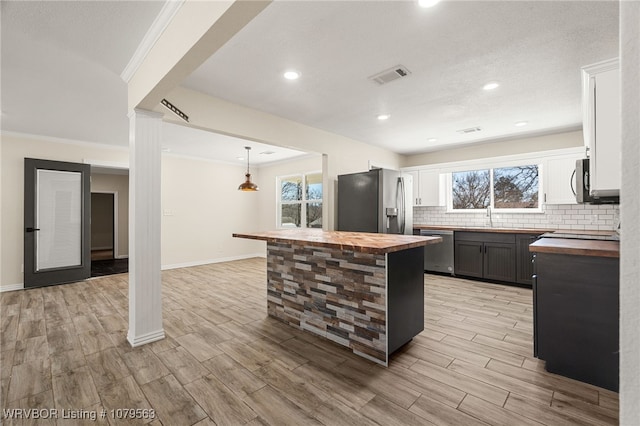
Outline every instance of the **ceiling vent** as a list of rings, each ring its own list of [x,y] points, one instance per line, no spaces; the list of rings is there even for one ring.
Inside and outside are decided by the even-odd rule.
[[[482,128],[478,127],[469,127],[471,128],[462,129],[457,131],[458,133],[463,134],[468,134],[478,132],[482,130]]]
[[[370,80],[372,80],[380,85],[382,85],[407,76],[412,73],[405,67],[401,65],[397,65],[389,69],[369,77]]]

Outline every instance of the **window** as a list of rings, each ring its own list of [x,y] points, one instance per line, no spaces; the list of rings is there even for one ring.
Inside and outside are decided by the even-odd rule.
[[[490,184],[490,170],[478,170],[476,171],[457,172],[452,174],[452,199],[453,209],[484,209],[490,205],[490,195],[491,191]]]
[[[525,165],[490,169],[457,172],[451,173],[451,206],[453,210],[462,210],[485,209],[489,207],[497,209],[539,209],[539,170],[538,165]]]
[[[285,228],[322,228],[322,202],[323,196],[322,173],[308,173],[308,174],[289,176],[278,178],[279,197],[278,208],[278,227]]]

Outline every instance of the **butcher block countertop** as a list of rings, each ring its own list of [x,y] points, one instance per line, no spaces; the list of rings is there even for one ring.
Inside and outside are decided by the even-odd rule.
[[[512,228],[473,227],[440,226],[430,225],[420,225],[414,224],[413,229],[430,230],[441,230],[456,231],[479,232],[505,233],[520,234],[543,234],[549,232],[553,232],[556,230],[544,229],[534,229]]]
[[[606,257],[619,258],[620,249],[618,241],[589,240],[581,239],[548,238],[542,238],[529,245],[530,252],[540,253],[548,253],[602,257]]]
[[[369,233],[333,231],[323,231],[319,229],[285,229],[262,232],[250,233],[234,233],[232,237],[261,240],[273,243],[292,243],[310,246],[328,247],[343,250],[348,250],[366,253],[379,254],[394,252],[441,242],[443,238],[437,237],[427,237],[407,235]]]

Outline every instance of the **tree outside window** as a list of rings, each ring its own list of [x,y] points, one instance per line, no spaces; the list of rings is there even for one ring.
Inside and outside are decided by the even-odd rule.
[[[487,208],[490,204],[490,175],[489,170],[478,170],[476,171],[457,172],[452,174],[453,185],[452,189],[453,201],[453,209],[482,209]]]
[[[282,228],[322,228],[322,200],[323,196],[322,177],[322,173],[308,173],[310,174],[282,177],[278,179],[280,192],[278,210],[279,214],[278,225]]]
[[[537,209],[539,205],[539,171],[537,165],[519,166],[459,172],[452,173],[452,206],[454,210],[485,209],[489,207],[500,209]]]
[[[523,166],[494,169],[493,173],[494,191],[494,208],[537,208],[539,191],[538,184],[538,165]]]

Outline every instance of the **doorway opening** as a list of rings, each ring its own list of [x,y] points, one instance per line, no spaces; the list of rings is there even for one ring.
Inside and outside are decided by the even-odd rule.
[[[114,211],[115,199],[116,193],[96,192],[91,192],[91,260],[110,260],[115,258],[115,221],[116,215]]]
[[[128,272],[128,258],[119,256],[118,247],[118,218],[119,214],[118,191],[97,191],[91,193],[91,276],[93,277],[124,273]]]

